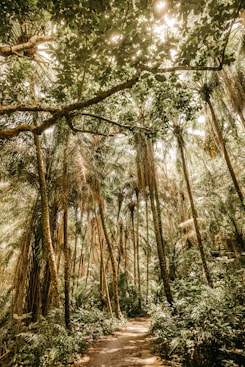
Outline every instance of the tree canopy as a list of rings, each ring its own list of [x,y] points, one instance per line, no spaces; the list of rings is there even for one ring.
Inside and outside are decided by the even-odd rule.
[[[242,0],[197,0],[188,2],[180,0],[134,0],[130,1],[98,0],[2,0],[0,32],[0,210],[0,289],[3,295],[0,299],[0,324],[4,331],[0,344],[0,360],[23,363],[20,351],[33,326],[39,324],[40,341],[44,334],[47,348],[53,331],[48,324],[49,317],[58,319],[70,341],[70,350],[82,331],[77,326],[76,319],[95,324],[106,314],[111,320],[146,312],[155,312],[153,330],[166,357],[171,357],[176,349],[187,366],[203,365],[215,343],[218,357],[210,357],[210,363],[224,363],[226,357],[239,365],[241,356],[233,353],[245,347],[239,324],[244,314],[241,280],[244,275],[244,213],[245,73],[245,8]],[[215,324],[221,314],[220,329],[205,330],[207,307],[212,311],[208,323]],[[38,352],[30,365],[44,366],[39,342],[33,344]],[[235,317],[226,324],[226,315],[230,315],[229,304],[233,304]],[[17,334],[20,341],[15,351],[11,344]],[[202,340],[196,339],[199,328],[203,328]],[[227,351],[220,346],[227,339]],[[54,363],[50,351],[48,364]],[[227,336],[232,328],[235,337]],[[209,306],[202,301],[207,296]],[[86,331],[80,338],[86,340]],[[198,352],[192,353],[190,345]]]

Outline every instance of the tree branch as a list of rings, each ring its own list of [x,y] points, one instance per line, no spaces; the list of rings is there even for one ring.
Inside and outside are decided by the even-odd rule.
[[[77,132],[87,133],[91,134],[104,136],[106,137],[110,137],[114,136],[120,132],[106,133],[100,133],[98,132],[85,129],[82,129],[76,128],[73,126],[72,119],[71,115],[67,115],[66,118],[67,123],[71,130],[76,133]]]
[[[213,71],[217,71],[221,70],[223,66],[221,62],[218,66],[190,66],[186,65],[180,66],[176,66],[163,68],[159,68],[149,67],[145,65],[142,65],[141,68],[142,70],[150,72],[154,74],[159,73],[164,73],[180,71],[204,71],[208,70]]]
[[[68,113],[73,111],[80,110],[84,108],[100,102],[118,92],[125,89],[130,88],[138,82],[140,76],[140,72],[137,72],[136,76],[118,85],[98,94],[98,95],[90,99],[83,101],[76,102],[63,107],[63,108],[47,106],[43,105],[14,105],[0,106],[0,115],[7,113],[12,113],[17,111],[36,112],[49,112],[53,114],[57,114],[65,116]]]
[[[221,70],[222,64],[217,67],[210,67],[198,66],[194,67],[186,66],[178,66],[167,68],[159,68],[159,69],[142,66],[140,70],[139,69],[134,77],[107,90],[90,99],[70,104],[63,107],[55,107],[39,105],[16,105],[0,106],[0,115],[11,113],[18,111],[35,112],[48,112],[54,115],[51,118],[44,121],[42,125],[33,129],[30,125],[21,125],[18,127],[12,129],[0,131],[0,139],[8,139],[12,137],[18,136],[20,132],[27,131],[31,131],[39,135],[44,131],[56,123],[58,118],[64,117],[75,111],[81,110],[86,107],[96,104],[120,91],[130,88],[135,85],[139,81],[141,73],[144,70],[153,73],[162,72],[171,72],[181,70]],[[132,127],[128,125],[124,125],[95,115],[90,114],[91,117],[96,117],[122,128],[133,130],[138,127]],[[36,36],[36,43],[39,37]],[[84,113],[84,115],[90,115],[85,113]]]
[[[36,128],[32,125],[30,125],[24,124],[17,127],[11,129],[5,130],[0,130],[0,139],[9,139],[15,137],[16,137],[22,132],[27,131],[34,132],[32,131]]]
[[[121,83],[116,86],[111,88],[106,91],[100,93],[96,96],[91,99],[84,101],[79,101],[75,103],[65,106],[63,110],[64,110],[65,113],[77,110],[80,110],[84,108],[98,103],[109,97],[122,90],[124,90],[130,88],[138,82],[140,77],[141,71],[138,71],[134,77],[130,79],[125,82]]]
[[[47,106],[43,105],[33,105],[21,104],[19,105],[12,105],[0,106],[0,115],[2,115],[8,113],[12,113],[17,111],[24,112],[49,112],[53,114],[54,113],[60,113],[62,112],[62,108],[56,107]]]
[[[133,126],[129,125],[125,125],[115,121],[109,119],[101,116],[89,113],[83,112],[82,115],[85,116],[91,117],[99,119],[108,123],[120,127],[118,128],[126,129],[132,131],[136,129],[140,129],[149,132],[151,131],[151,129],[140,126],[135,125]]]
[[[112,137],[118,134],[120,134],[120,132],[115,132],[117,131],[110,133],[102,133],[95,131],[84,129],[82,129],[76,128],[72,126],[71,129],[72,131],[77,132],[93,134],[94,135],[98,135],[106,137]]]
[[[82,112],[81,116],[86,116],[99,119],[100,120],[104,121],[110,124],[117,126],[121,128],[132,130],[135,128],[133,126],[121,124],[117,122],[101,116],[89,113],[83,112]]]
[[[33,48],[39,44],[52,41],[55,38],[52,36],[43,36],[33,35],[28,41],[24,43],[12,46],[0,46],[0,56],[5,57],[6,57],[17,54],[19,57],[18,53],[23,51],[28,50]]]
[[[46,130],[54,125],[57,121],[60,117],[60,119],[64,117],[65,116],[61,113],[62,114],[55,114],[50,118],[46,120],[39,126],[35,127],[35,129],[33,131],[35,134],[40,135]]]

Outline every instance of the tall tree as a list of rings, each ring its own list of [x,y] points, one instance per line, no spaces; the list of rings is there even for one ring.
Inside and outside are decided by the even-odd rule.
[[[171,307],[175,305],[174,304],[170,283],[169,276],[167,267],[165,243],[163,236],[161,214],[158,190],[157,179],[157,175],[156,171],[155,160],[152,143],[147,137],[141,134],[137,134],[136,138],[137,150],[138,157],[137,161],[141,163],[141,167],[138,167],[138,175],[139,187],[144,189],[148,188],[151,206],[154,228],[155,235],[157,247],[161,277],[163,284],[166,296],[167,301]],[[140,154],[141,158],[138,158]]]
[[[198,221],[198,215],[195,206],[191,187],[189,175],[187,167],[186,160],[184,152],[184,144],[183,137],[181,129],[179,125],[176,125],[174,129],[174,133],[176,137],[180,151],[183,170],[183,172],[187,188],[188,195],[191,207],[192,216],[194,224],[196,234],[197,242],[201,257],[202,264],[204,272],[207,282],[210,287],[213,287],[213,282],[208,268],[205,254],[204,250],[200,231]]]
[[[47,189],[46,185],[45,172],[43,160],[42,153],[40,138],[37,134],[34,134],[34,140],[36,148],[37,160],[39,179],[42,210],[42,219],[43,239],[44,245],[46,249],[50,273],[51,281],[51,286],[53,298],[53,303],[54,307],[59,307],[60,303],[59,284],[56,263],[54,250],[52,242],[50,223],[49,209]]]
[[[227,151],[226,147],[222,134],[217,117],[216,116],[215,111],[213,105],[211,101],[210,91],[207,85],[204,85],[202,92],[207,103],[209,107],[211,115],[215,133],[217,136],[218,142],[221,150],[224,156],[225,161],[238,196],[243,210],[245,210],[245,208],[244,197],[232,165],[231,162],[230,157]]]
[[[71,329],[70,312],[70,293],[71,273],[70,254],[68,234],[69,223],[68,218],[69,214],[68,213],[68,198],[69,194],[68,187],[68,160],[69,138],[69,130],[66,137],[65,146],[63,160],[63,228],[64,250],[64,279],[65,301],[65,321],[67,329]]]

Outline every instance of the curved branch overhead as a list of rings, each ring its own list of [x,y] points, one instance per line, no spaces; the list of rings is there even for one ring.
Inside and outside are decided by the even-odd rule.
[[[147,78],[144,72],[152,74],[177,73],[183,71],[220,71],[223,67],[227,46],[231,33],[231,28],[237,18],[242,7],[242,2],[238,2],[237,6],[229,5],[223,15],[224,19],[220,26],[221,30],[219,36],[223,41],[223,47],[220,51],[220,55],[214,58],[206,57],[201,63],[191,57],[187,64],[175,64],[165,52],[165,47],[170,53],[171,47],[176,48],[181,41],[177,39],[170,26],[162,31],[171,34],[166,42],[160,42],[152,38],[152,32],[155,32],[151,10],[145,5],[134,7],[131,16],[130,25],[126,22],[122,29],[121,33],[106,19],[108,31],[101,29],[106,26],[103,19],[104,9],[93,10],[94,29],[91,33],[90,23],[83,12],[79,13],[78,7],[71,9],[66,8],[61,11],[60,5],[53,8],[47,23],[52,19],[52,24],[47,27],[46,34],[50,33],[51,27],[53,35],[43,35],[46,25],[42,25],[42,31],[33,31],[32,27],[24,22],[20,26],[21,32],[14,38],[15,30],[10,34],[9,41],[12,45],[6,44],[0,46],[0,57],[8,59],[15,55],[24,57],[24,51],[35,49],[41,44],[46,44],[51,55],[48,67],[52,68],[45,82],[45,90],[39,87],[44,95],[46,103],[27,103],[28,98],[23,99],[24,103],[17,103],[12,97],[12,90],[7,101],[13,99],[13,103],[7,103],[3,100],[0,110],[2,116],[20,112],[41,112],[50,113],[51,117],[41,116],[44,120],[35,131],[40,134],[68,114],[77,111],[83,111],[86,107],[94,106],[123,90],[129,89],[138,84],[143,76]],[[30,65],[22,64],[26,70],[21,74],[18,69],[20,65],[16,66],[13,88],[23,79],[23,90],[29,83],[30,87],[37,78],[46,79],[43,70],[37,71],[31,64],[31,60],[26,60]],[[90,97],[90,82],[93,78],[95,83],[100,84],[100,91],[94,97]],[[80,36],[80,29],[75,20],[75,15],[83,20],[82,25],[83,32],[89,32],[85,38]],[[121,5],[119,5],[112,17],[121,21]],[[132,26],[138,27],[145,36],[140,39],[132,30]],[[48,96],[51,88],[55,88],[57,101],[55,102]],[[14,134],[24,131],[17,127],[10,129],[9,138]],[[136,18],[142,15],[149,18],[149,23],[139,22]],[[191,10],[183,6],[182,10],[186,17],[190,17]],[[172,17],[176,9],[172,5],[167,10]],[[69,90],[78,92],[74,99],[69,97]],[[155,24],[168,21],[163,11],[163,20],[157,19]],[[18,89],[16,100],[21,101],[22,89]],[[191,50],[197,47],[191,43],[185,50]],[[229,25],[228,32],[223,32],[224,24]],[[197,7],[192,15],[199,16],[195,12],[202,11]],[[86,78],[89,78],[88,91],[86,91]],[[85,93],[85,97],[81,96],[81,84]],[[186,33],[188,28],[183,21],[183,29]],[[30,68],[33,68],[33,75],[30,77]],[[149,36],[151,42],[144,44]],[[163,54],[161,62],[158,61],[161,54]],[[130,38],[130,47],[126,45]],[[107,84],[115,86],[105,88]],[[142,55],[142,58],[137,59],[138,55]],[[149,31],[149,24],[153,28]],[[217,66],[213,63],[217,59]],[[93,87],[91,94],[95,94]],[[44,54],[41,56],[46,57],[44,49]],[[214,13],[214,24],[216,18]],[[102,18],[98,18],[99,13]],[[77,102],[68,102],[72,100]]]
[[[28,50],[35,48],[37,45],[53,41],[55,37],[51,36],[42,36],[34,35],[26,42],[19,44],[11,46],[0,46],[0,56],[3,57],[13,56],[17,54],[20,56],[19,53]]]

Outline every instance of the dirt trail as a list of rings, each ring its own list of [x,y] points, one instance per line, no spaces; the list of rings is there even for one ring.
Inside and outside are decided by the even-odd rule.
[[[136,318],[135,320],[129,321],[124,329],[109,336],[105,336],[99,339],[89,351],[87,355],[82,358],[81,360],[77,361],[74,367],[137,367],[135,366],[147,367],[151,366],[154,367],[168,366],[162,363],[159,357],[155,356],[152,351],[152,340],[150,336],[150,323],[149,319],[143,318]]]

